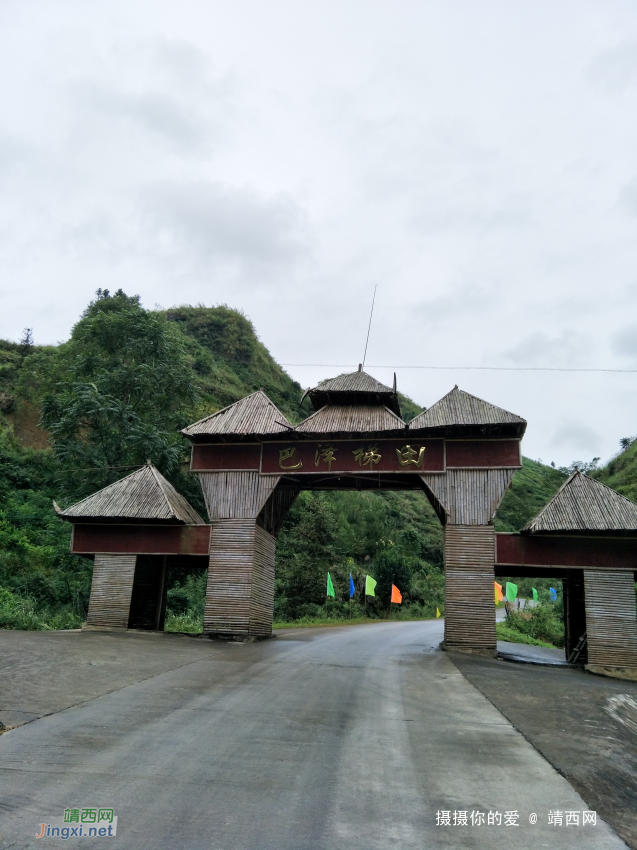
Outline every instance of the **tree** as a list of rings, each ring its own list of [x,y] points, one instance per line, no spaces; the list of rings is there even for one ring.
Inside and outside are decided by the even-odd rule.
[[[111,483],[149,459],[167,476],[175,473],[180,462],[186,459],[187,448],[178,431],[187,424],[197,400],[198,393],[179,329],[162,315],[143,310],[138,296],[129,297],[121,289],[111,296],[108,290],[99,291],[74,328],[69,342],[60,347],[58,356],[49,363],[48,375],[41,389],[42,425],[51,435],[54,452],[63,462],[64,481],[68,495],[78,497]]]

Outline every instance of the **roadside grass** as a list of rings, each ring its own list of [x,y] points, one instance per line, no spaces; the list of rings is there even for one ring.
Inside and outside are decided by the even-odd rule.
[[[522,633],[515,629],[511,629],[504,623],[496,623],[496,635],[498,640],[515,643],[545,647],[550,648],[556,648],[554,644],[543,641]]]
[[[294,621],[273,622],[273,630],[319,627],[334,627],[352,625],[370,624],[375,623],[408,622],[428,620],[436,619],[436,617],[420,617],[380,618],[366,617],[340,618],[304,618]]]

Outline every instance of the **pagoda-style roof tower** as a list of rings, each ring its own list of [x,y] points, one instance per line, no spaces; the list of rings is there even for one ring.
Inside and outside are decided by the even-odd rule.
[[[305,395],[309,395],[315,410],[319,410],[326,405],[343,407],[350,406],[386,407],[393,412],[396,416],[401,417],[397,394],[395,376],[393,388],[386,386],[361,369],[360,365],[358,371],[323,381],[313,389],[308,389]]]

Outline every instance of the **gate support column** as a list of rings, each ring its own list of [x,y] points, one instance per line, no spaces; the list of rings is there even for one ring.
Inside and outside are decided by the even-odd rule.
[[[131,601],[137,555],[115,555],[95,553],[93,575],[87,621],[86,625],[90,627],[128,629]]]
[[[637,680],[637,614],[633,571],[584,569],[584,573],[588,660],[586,669],[596,673],[622,678]]]
[[[272,631],[274,591],[275,538],[252,519],[219,519],[213,521],[210,542],[210,554],[203,634],[233,637],[269,637]]]
[[[448,650],[495,656],[497,651],[496,641],[494,587],[495,545],[495,534],[493,526],[459,525],[446,524],[444,532],[445,590],[445,619],[444,648]]]

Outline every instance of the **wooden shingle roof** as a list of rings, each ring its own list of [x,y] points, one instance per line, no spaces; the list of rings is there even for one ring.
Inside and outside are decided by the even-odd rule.
[[[295,433],[330,434],[352,434],[375,433],[390,431],[405,432],[406,423],[390,409],[382,405],[326,405],[303,421],[295,429]]]
[[[355,405],[368,406],[374,405],[387,407],[397,415],[401,415],[396,388],[386,386],[360,368],[355,372],[325,380],[312,389],[306,390],[316,411],[327,405],[336,406],[336,405],[351,406]]]
[[[482,429],[489,431],[502,426],[508,426],[507,430],[516,435],[521,435],[526,427],[526,421],[519,416],[476,397],[456,387],[431,407],[413,419],[408,426],[410,431],[441,429]]]
[[[293,427],[263,391],[260,390],[199,421],[182,430],[182,434],[196,442],[208,437],[234,435],[238,437],[261,436],[285,433]]]
[[[614,532],[637,531],[637,504],[598,481],[576,470],[555,495],[535,518],[528,523],[522,532],[532,534],[539,533],[588,531],[599,532]]]
[[[185,524],[205,524],[204,521],[189,503],[161,474],[155,467],[149,464],[95,493],[63,511],[53,502],[56,512],[61,518],[72,522],[103,521],[132,521],[165,522]]]

